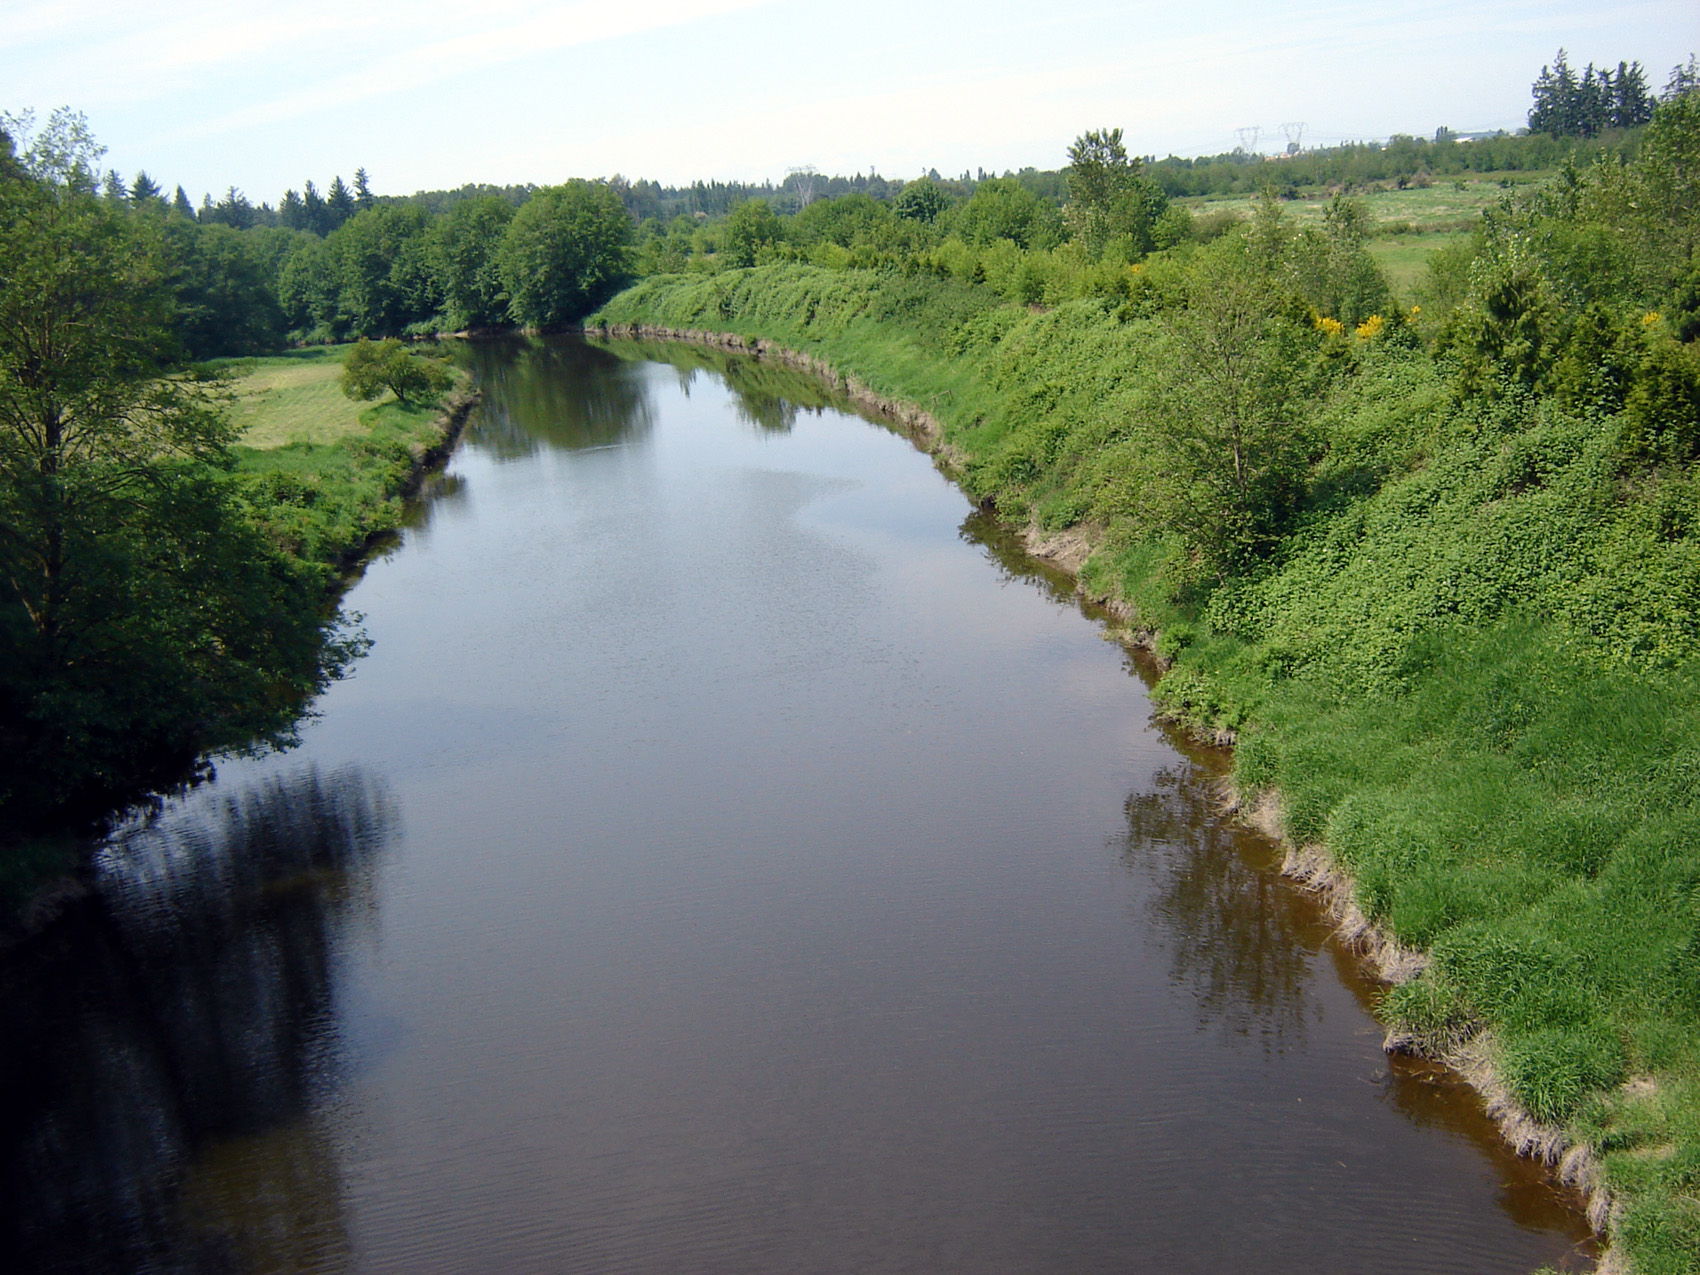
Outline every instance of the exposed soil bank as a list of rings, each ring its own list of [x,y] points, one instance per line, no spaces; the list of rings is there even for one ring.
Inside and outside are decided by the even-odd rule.
[[[1603,1166],[1588,1146],[1572,1144],[1561,1129],[1539,1122],[1519,1103],[1493,1069],[1491,1034],[1479,1027],[1452,1040],[1427,1040],[1390,1030],[1384,1042],[1384,1050],[1429,1058],[1451,1068],[1476,1090],[1505,1140],[1520,1154],[1552,1166],[1559,1180],[1581,1192],[1588,1224],[1606,1240],[1615,1203],[1606,1187]],[[1317,895],[1335,923],[1339,939],[1379,981],[1392,985],[1414,978],[1429,966],[1428,954],[1400,944],[1370,920],[1359,905],[1355,883],[1321,844],[1296,845],[1285,835],[1278,792],[1254,794],[1249,802],[1230,788],[1223,789],[1224,813],[1241,818],[1283,848],[1282,872],[1295,886]],[[898,424],[953,477],[961,458],[946,442],[942,422],[917,404],[878,393],[854,377],[843,374],[825,360],[763,339],[707,329],[680,329],[644,324],[607,324],[586,328],[586,335],[616,339],[679,341],[744,353],[808,373],[846,396],[855,407]],[[1167,666],[1154,650],[1157,635],[1122,598],[1092,595],[1079,583],[1079,572],[1098,545],[1081,527],[1049,536],[1031,524],[1013,528],[1028,552],[1072,576],[1080,594],[1128,626],[1124,641],[1147,652],[1160,674]],[[1629,1268],[1617,1250],[1608,1248],[1597,1265],[1598,1275],[1620,1275]],[[1205,735],[1204,742],[1231,748],[1235,740],[1230,732]]]

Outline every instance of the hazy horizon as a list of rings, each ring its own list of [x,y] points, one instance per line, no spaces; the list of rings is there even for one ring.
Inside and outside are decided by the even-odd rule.
[[[1261,130],[1253,149],[1280,150],[1298,121],[1307,147],[1409,132],[1514,130],[1525,123],[1531,80],[1562,45],[1575,65],[1641,61],[1653,90],[1700,45],[1700,10],[1673,0],[1606,6],[1532,0],[1438,1],[1383,14],[1356,7],[1208,0],[1190,7],[1060,0],[1039,12],[1009,1],[907,5],[871,0],[849,21],[821,0],[656,0],[640,11],[589,3],[493,0],[475,18],[441,0],[380,0],[358,7],[306,0],[286,11],[197,0],[163,0],[146,11],[90,0],[26,0],[12,17],[0,65],[3,111],[81,109],[107,152],[104,163],[130,178],[140,168],[196,200],[235,185],[257,203],[365,166],[378,193],[623,175],[677,186],[694,180],[781,181],[791,166],[909,179],[933,167],[942,173],[1062,166],[1067,143],[1085,128],[1122,126],[1130,151],[1161,156],[1224,153]]]

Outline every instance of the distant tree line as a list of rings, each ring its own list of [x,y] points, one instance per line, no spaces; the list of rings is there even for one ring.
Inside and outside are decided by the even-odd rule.
[[[905,264],[996,278],[1014,295],[1038,295],[1047,287],[1028,260],[1026,283],[1012,282],[1010,249],[1066,253],[1051,259],[1064,274],[1103,258],[1131,261],[1157,248],[1213,232],[1210,218],[1197,223],[1172,202],[1185,197],[1272,192],[1280,197],[1410,184],[1468,173],[1545,170],[1606,155],[1628,157],[1654,103],[1639,63],[1574,72],[1563,50],[1535,81],[1530,133],[1463,140],[1444,127],[1431,139],[1404,135],[1271,157],[1243,150],[1195,158],[1130,156],[1119,130],[1082,134],[1065,169],[924,174],[907,182],[868,172],[843,177],[799,167],[778,183],[699,181],[677,187],[621,176],[554,187],[473,185],[403,197],[375,193],[367,169],[287,190],[274,208],[233,186],[195,206],[180,185],[171,191],[143,170],[127,182],[110,168],[93,183],[98,198],[158,224],[173,302],[174,331],[188,357],[204,358],[261,352],[291,340],[337,340],[570,323],[633,274],[721,268],[789,257],[844,265]],[[1694,59],[1673,71],[1662,96],[1670,100],[1700,83]]]
[[[1188,158],[1171,156],[1147,161],[1150,173],[1172,198],[1256,194],[1269,188],[1282,198],[1295,198],[1304,190],[1359,191],[1388,186],[1420,186],[1431,180],[1477,174],[1549,170],[1573,157],[1585,163],[1601,152],[1617,149],[1604,139],[1587,140],[1539,135],[1498,134],[1464,140],[1449,128],[1440,127],[1431,139],[1398,133],[1385,141],[1362,141],[1271,157],[1243,149],[1216,155]]]
[[[286,193],[278,211],[253,204],[233,186],[217,204],[206,198],[197,212],[179,186],[173,199],[144,171],[126,184],[113,172],[91,180],[86,194],[118,219],[133,222],[157,244],[162,281],[171,294],[168,320],[181,355],[196,360],[262,353],[296,340],[314,341],[425,334],[471,327],[546,326],[569,322],[595,305],[628,275],[633,227],[619,194],[610,183],[575,181],[556,187],[473,190],[435,201],[377,198],[362,168],[350,186],[337,177],[322,196],[312,182]]]
[[[1638,128],[1651,121],[1656,103],[1640,62],[1619,62],[1614,73],[1610,68],[1596,69],[1591,62],[1579,74],[1569,65],[1567,52],[1560,47],[1551,66],[1543,66],[1531,89],[1534,102],[1527,119],[1530,132],[1559,137],[1592,138],[1606,131]],[[1669,102],[1695,88],[1698,68],[1692,55],[1688,63],[1673,68],[1662,97]]]

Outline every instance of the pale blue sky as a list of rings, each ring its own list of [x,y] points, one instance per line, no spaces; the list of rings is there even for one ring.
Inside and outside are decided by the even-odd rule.
[[[944,172],[1061,165],[1068,142],[1085,128],[1120,125],[1135,152],[1192,154],[1231,150],[1239,127],[1262,126],[1264,150],[1284,141],[1279,125],[1304,120],[1306,142],[1520,126],[1528,110],[1528,83],[1561,44],[1577,63],[1640,59],[1655,87],[1700,44],[1700,6],[1691,0],[1607,4],[1562,0],[1415,0],[1404,5],[1193,0],[1182,2],[872,0],[854,6],[815,0],[651,0],[638,4],[415,0],[297,0],[267,6],[187,0],[116,4],[90,0],[0,0],[0,110],[81,108],[118,169],[184,185],[195,199],[233,184],[273,204],[285,188],[367,167],[379,192],[623,173],[677,183],[694,178],[781,179],[790,165],[908,177],[933,166]]]

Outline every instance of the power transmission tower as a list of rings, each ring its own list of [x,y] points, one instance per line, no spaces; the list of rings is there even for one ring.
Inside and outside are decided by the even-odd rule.
[[[1239,150],[1249,153],[1254,152],[1262,135],[1261,126],[1246,126],[1234,130],[1239,141]]]
[[[1290,155],[1298,154],[1301,149],[1303,135],[1307,126],[1305,122],[1289,122],[1280,125],[1280,129],[1287,139],[1286,153]]]

